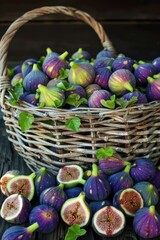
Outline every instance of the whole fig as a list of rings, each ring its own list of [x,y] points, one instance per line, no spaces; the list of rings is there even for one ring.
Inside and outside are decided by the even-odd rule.
[[[134,60],[130,59],[132,58],[126,57],[119,57],[115,59],[112,64],[112,70],[115,71],[119,69],[127,69],[132,72],[133,68]]]
[[[88,102],[88,106],[91,108],[103,108],[103,105],[101,104],[101,100],[109,100],[111,95],[109,91],[101,89],[99,90],[94,91],[90,97],[89,96]]]
[[[97,72],[97,74],[95,78],[94,83],[98,85],[104,89],[109,90],[108,83],[110,75],[111,77],[112,71],[110,69],[106,68],[100,68]]]

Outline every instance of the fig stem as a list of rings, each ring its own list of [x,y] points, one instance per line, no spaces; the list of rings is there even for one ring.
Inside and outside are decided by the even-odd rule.
[[[160,74],[157,74],[153,75],[153,78],[157,79],[160,78]]]
[[[124,172],[129,173],[130,171],[131,165],[130,164],[126,166],[124,170]]]
[[[39,168],[41,169],[39,170],[41,173],[45,173],[46,172],[46,168],[45,167],[41,167],[43,168]]]
[[[155,79],[151,77],[147,77],[147,81],[150,83],[155,81]]]
[[[79,65],[75,62],[71,62],[70,65],[72,68],[77,68],[78,66]]]
[[[27,228],[28,233],[33,233],[38,227],[39,229],[39,225],[37,221],[36,223],[34,223],[28,227]]]
[[[86,180],[82,179],[81,180],[80,178],[79,183],[83,185],[86,183]]]
[[[67,58],[68,52],[66,51],[58,57],[60,58],[58,59],[65,60],[66,56]]]
[[[52,53],[53,51],[52,52],[51,48],[47,48],[46,50],[47,54],[48,55]]]
[[[97,175],[98,177],[98,168],[96,164],[94,162],[92,165],[92,176],[96,177]]]
[[[141,60],[137,62],[140,64],[144,64],[145,62]]]
[[[39,70],[38,65],[36,64],[34,64],[32,70],[32,71],[36,71]]]
[[[64,184],[62,183],[61,182],[58,186],[58,187],[63,189],[64,188]]]
[[[128,82],[124,83],[124,85],[125,89],[130,90],[128,91],[133,92],[133,88],[131,84]]]
[[[134,65],[133,63],[133,67],[135,70],[138,66],[139,65],[135,63]]]
[[[79,48],[78,51],[78,53],[82,53],[83,49],[82,51],[82,48]]]
[[[156,168],[159,170],[160,170],[160,165]]]
[[[150,213],[154,215],[155,213],[155,206],[153,205],[152,204],[149,208]]]
[[[28,176],[31,177],[33,180],[35,178],[36,174],[34,171],[33,173]]]

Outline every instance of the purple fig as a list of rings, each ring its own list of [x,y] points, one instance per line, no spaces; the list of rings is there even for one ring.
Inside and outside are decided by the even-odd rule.
[[[88,102],[88,106],[91,108],[103,108],[103,105],[101,104],[101,100],[109,100],[111,95],[109,91],[105,90],[100,89],[102,90],[97,90],[93,92],[91,96],[89,97]]]
[[[16,224],[20,224],[24,223],[28,220],[29,214],[31,210],[31,204],[29,200],[25,197],[19,194],[13,194],[9,196],[4,200],[4,201],[2,205],[0,214],[2,218],[6,220],[8,222]]]
[[[16,76],[15,74],[11,80],[11,84],[13,87],[18,83],[23,83],[23,78],[22,73],[17,73]]]
[[[68,64],[66,60],[64,59],[67,57],[68,53],[67,51],[62,54],[58,56],[53,55],[51,54],[47,55],[43,63],[42,68],[44,73],[51,78],[53,78],[53,79],[58,77],[60,73],[61,68],[66,69]]]
[[[21,69],[23,78],[26,77],[27,74],[32,71],[34,63],[35,64],[37,64],[37,60],[35,59],[29,58],[31,59],[26,59],[22,64],[22,65]]]
[[[67,199],[67,197],[63,189],[64,187],[64,183],[63,185],[62,183],[57,186],[51,187],[44,190],[40,195],[40,203],[42,204],[46,204],[54,208],[55,210],[60,211],[61,208],[63,204]]]
[[[136,97],[137,98],[135,102],[133,103],[136,104],[144,104],[148,102],[147,98],[145,94],[139,91],[135,91],[131,93],[127,93],[122,96],[122,98],[128,101],[132,99],[134,97]]]
[[[130,174],[132,178],[135,181],[133,182],[148,181],[152,179],[156,172],[156,168],[153,162],[148,158],[139,158],[137,159],[133,162],[131,167]]]
[[[52,48],[48,48],[46,49],[47,55],[45,58],[50,58],[51,59],[60,55],[58,54],[60,53],[54,52],[50,49]]]
[[[133,68],[134,60],[130,59],[132,58],[126,57],[119,57],[115,59],[112,64],[112,70],[115,71],[119,69],[127,69],[132,72]]]
[[[24,93],[20,96],[20,100],[24,100],[26,96],[30,94],[31,93],[24,91],[26,92],[22,92]]]
[[[65,190],[65,192],[67,196],[68,200],[70,198],[76,197],[82,192],[82,188],[80,187],[71,187],[73,188],[69,188]]]
[[[156,169],[156,173],[155,174],[151,180],[150,182],[156,187],[159,192],[160,190],[160,167],[159,165]]]
[[[74,90],[66,91],[65,94],[66,98],[67,97],[72,94],[77,94],[82,98],[86,98],[86,94],[85,90],[82,86],[75,84],[73,84]]]
[[[46,87],[49,88],[51,88],[57,84],[62,82],[62,80],[56,78],[54,79],[49,80],[49,82],[48,82]]]
[[[134,183],[129,173],[130,172],[131,164],[129,165],[127,165],[124,170],[121,171],[113,174],[108,177],[108,180],[111,186],[112,193],[115,194],[117,191],[128,188],[133,186]]]
[[[46,189],[50,187],[56,186],[57,185],[56,182],[56,176],[51,172],[44,167],[40,168],[40,169],[36,171],[36,177],[34,178],[35,190],[37,196],[41,196],[39,195]]]
[[[136,87],[136,80],[133,74],[127,69],[120,69],[112,73],[109,79],[108,85],[111,92],[117,95],[117,96],[121,96],[127,92],[133,92],[135,87]]]
[[[104,57],[115,58],[116,56],[116,54],[112,51],[105,49],[102,50],[97,54],[96,59],[98,59]]]
[[[97,71],[101,68],[109,67],[113,65],[112,64],[114,60],[113,58],[107,57],[102,57],[97,59],[96,59],[93,66],[96,73],[97,73]]]
[[[112,73],[110,69],[106,68],[100,68],[97,72],[96,79],[95,77],[94,83],[98,85],[104,89],[109,90],[108,83],[109,77],[110,77]]]
[[[21,239],[26,240],[33,239],[33,235],[34,231],[36,231],[37,230],[39,226],[37,222],[27,227],[19,226],[13,226],[8,228],[3,234],[1,240],[17,240]]]
[[[154,185],[149,182],[145,181],[141,181],[143,182],[139,182],[134,185],[133,188],[138,191],[141,195],[144,201],[144,206],[148,206],[155,205],[158,203],[159,199],[158,191]]]
[[[36,222],[38,223],[39,227],[37,230],[39,233],[49,233],[55,230],[58,224],[59,220],[59,216],[57,212],[54,208],[47,205],[39,205],[35,207],[34,207],[30,213],[29,218],[29,223],[32,224]]]
[[[160,100],[160,76],[158,79],[154,79],[150,77],[148,77],[147,80],[148,80],[148,84],[146,90],[146,95],[149,101],[153,101]]]
[[[155,73],[156,75],[157,71],[154,65],[150,63],[145,63],[143,64],[139,64],[141,65],[134,64],[133,67],[135,68],[134,73],[137,83],[137,85],[144,87],[146,87],[148,82],[147,83],[147,78],[150,77],[152,77]]]
[[[159,71],[160,73],[160,57],[155,58],[152,62],[152,63],[155,67],[158,73]]]
[[[35,93],[37,89],[39,84],[47,85],[48,81],[48,78],[45,73],[44,73],[40,70],[39,69],[36,63],[35,65],[34,63],[32,71],[26,75],[25,79],[24,77],[23,85],[25,90],[30,93]]]
[[[95,72],[92,65],[90,63],[84,62],[78,62],[80,63],[75,62],[71,62],[70,65],[71,67],[69,71],[68,80],[71,84],[77,84],[83,87],[85,87],[92,83],[93,83],[95,76]]]
[[[86,60],[91,61],[91,56],[89,52],[85,51],[81,48],[79,48],[76,52],[72,54],[71,59],[74,60],[78,60],[82,61]]]
[[[107,179],[104,181],[99,177],[98,172],[98,168],[96,164],[92,164],[92,174],[86,181],[86,182],[84,186],[84,191],[86,195],[87,198],[94,201],[104,200],[109,196],[111,188],[110,190],[110,188],[109,181],[108,183]]]
[[[21,100],[22,100],[35,106],[37,106],[39,102],[37,98],[36,100],[36,94],[32,93],[33,94],[23,94],[22,98],[21,96]]]
[[[137,235],[145,239],[154,238],[159,237],[160,235],[160,217],[159,213],[155,210],[155,206],[153,205],[149,207],[145,207],[138,210],[134,218],[133,223],[133,228]]]
[[[97,84],[89,84],[85,89],[87,95],[87,99],[88,98],[91,96],[94,91],[99,90],[102,88]]]

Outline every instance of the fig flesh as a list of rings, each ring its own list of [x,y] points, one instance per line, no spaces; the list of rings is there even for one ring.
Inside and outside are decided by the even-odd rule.
[[[9,171],[8,171],[1,177],[0,182],[0,187],[2,192],[5,196],[9,196],[8,195],[6,188],[6,185],[9,180],[14,177],[18,175],[20,175],[20,174],[19,170],[11,170]]]

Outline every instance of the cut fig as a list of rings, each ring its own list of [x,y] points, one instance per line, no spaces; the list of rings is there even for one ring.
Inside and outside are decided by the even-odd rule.
[[[141,208],[143,207],[144,203],[143,199],[139,192],[132,188],[128,188],[124,190],[120,190],[118,193],[118,197],[116,193],[115,196],[114,198],[113,196],[113,204],[118,206],[126,215],[131,216],[135,216],[136,212]]]
[[[67,165],[69,166],[65,166],[60,169],[57,175],[57,180],[59,183],[63,183],[65,186],[66,187],[73,187],[79,184],[84,184],[85,182],[85,180],[83,178],[83,174],[84,174],[83,170],[80,166],[76,165]]]
[[[21,195],[17,194],[13,194],[11,195],[5,199],[2,205],[0,214],[2,215],[0,216],[8,222],[16,224],[20,224],[25,222],[28,220],[29,214],[31,210],[31,205],[29,200],[25,197]]]
[[[34,195],[35,190],[34,183],[34,178],[36,175],[36,173],[35,172],[29,175],[22,175],[16,176],[11,179],[7,182],[6,188],[9,195],[16,193],[20,194],[24,196],[30,200],[32,200],[32,199]]]
[[[8,196],[8,194],[6,190],[6,185],[9,180],[14,177],[18,175],[20,175],[20,174],[19,170],[11,170],[9,171],[8,171],[1,177],[0,182],[0,186],[2,193],[6,196]]]
[[[78,197],[73,198],[66,200],[64,204],[62,205],[61,212],[61,216],[64,222],[70,226],[74,225],[75,224],[79,224],[80,227],[86,226],[89,222],[90,218],[90,211],[88,205],[85,201],[85,193],[83,192],[81,192]]]
[[[125,225],[125,217],[123,213],[119,210],[112,206],[106,206],[96,212],[93,217],[92,222],[92,226],[96,233],[101,236],[110,237],[116,236],[120,234],[124,229]]]

